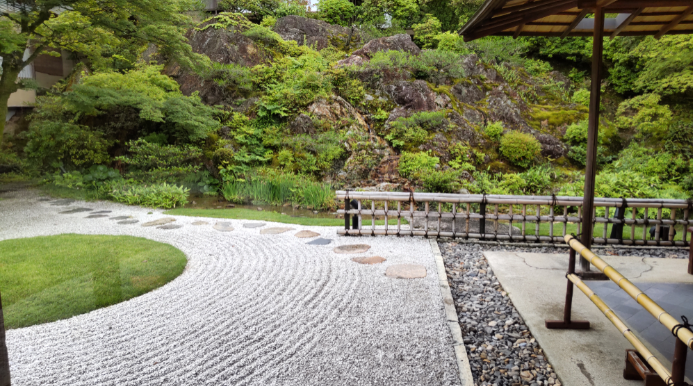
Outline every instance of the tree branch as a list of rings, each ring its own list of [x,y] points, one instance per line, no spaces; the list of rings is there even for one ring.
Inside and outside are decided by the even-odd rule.
[[[40,44],[34,51],[27,59],[20,63],[20,68],[22,69],[27,65],[34,61],[36,58],[47,45],[48,44]]]

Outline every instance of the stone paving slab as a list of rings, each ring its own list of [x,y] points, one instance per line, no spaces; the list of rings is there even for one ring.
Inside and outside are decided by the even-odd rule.
[[[230,220],[236,231],[222,234],[208,226],[192,226],[195,221],[215,222],[219,219],[166,216],[161,211],[105,202],[88,203],[96,210],[112,210],[114,216],[125,215],[146,223],[169,217],[175,219],[178,230],[164,231],[150,227],[118,225],[115,221],[58,215],[60,209],[24,193],[20,195],[3,194],[0,203],[0,240],[63,233],[129,235],[171,244],[185,253],[189,261],[183,274],[161,288],[122,303],[52,323],[7,331],[7,338],[13,385],[127,386],[154,385],[278,385],[285,386],[350,385],[460,385],[452,337],[446,321],[434,259],[428,239],[388,237],[369,239],[370,253],[388,259],[379,265],[360,265],[350,260],[354,255],[338,255],[329,248],[316,248],[289,233],[268,236],[242,226],[245,221]],[[394,279],[383,275],[389,266],[397,264],[419,264],[430,274],[414,281]],[[336,236],[337,227],[295,227],[320,233],[337,246],[353,244],[356,239]],[[283,224],[268,223],[268,227],[279,227]]]

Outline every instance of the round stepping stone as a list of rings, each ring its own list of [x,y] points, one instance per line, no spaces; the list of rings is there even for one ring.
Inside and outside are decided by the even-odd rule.
[[[271,234],[271,235],[284,233],[290,231],[294,230],[294,228],[282,227],[273,227],[271,228],[267,228],[260,231],[261,234]]]
[[[169,230],[174,229],[182,228],[183,226],[184,225],[172,224],[168,224],[166,225],[158,226],[157,229]]]
[[[215,229],[222,232],[229,232],[234,230],[233,226],[232,228],[232,223],[228,222],[218,222],[212,227]]]
[[[131,218],[131,216],[118,216],[114,217],[111,217],[110,220],[125,220]]]
[[[108,217],[108,215],[102,214],[93,214],[86,217],[87,218],[99,218]]]
[[[134,224],[139,222],[138,220],[132,219],[134,220],[130,220],[118,221],[117,224],[125,225],[130,224]]]
[[[334,248],[334,252],[340,254],[351,254],[362,253],[368,251],[370,248],[370,246],[365,244],[355,244],[353,245],[345,245]]]
[[[53,199],[47,198],[40,198],[36,201],[43,202],[51,201]]]
[[[265,226],[265,223],[244,223],[243,226],[245,228],[259,228]]]
[[[163,218],[156,220],[152,221],[142,224],[143,227],[146,227],[155,226],[168,224],[177,220],[174,218]]]
[[[295,237],[300,238],[311,238],[315,237],[320,236],[320,234],[312,231],[307,230],[303,230],[298,232],[295,234]]]
[[[427,273],[425,267],[421,265],[413,264],[396,264],[398,265],[393,265],[387,268],[386,272],[386,276],[394,278],[407,279],[422,278],[426,277]]]
[[[75,209],[66,210],[68,211],[58,212],[61,214],[70,214],[84,212],[92,211],[92,209],[88,208],[73,208]]]
[[[332,241],[332,239],[318,238],[316,239],[311,241],[305,244],[310,245],[327,245],[331,243]]]
[[[197,226],[204,225],[209,225],[209,223],[205,221],[196,221],[191,224]]]
[[[380,256],[373,256],[369,257],[358,257],[352,258],[352,261],[356,262],[360,264],[371,265],[378,264],[383,262],[387,260],[386,259]]]
[[[92,214],[101,214],[110,213],[113,211],[109,210],[102,210],[100,211],[92,212]]]

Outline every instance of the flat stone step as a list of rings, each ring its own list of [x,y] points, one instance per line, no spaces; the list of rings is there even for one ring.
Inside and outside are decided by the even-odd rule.
[[[389,277],[403,279],[407,279],[424,278],[427,274],[426,269],[424,266],[416,264],[399,264],[388,267],[385,274]]]
[[[362,244],[354,244],[352,245],[344,245],[334,248],[334,252],[340,254],[352,254],[363,253],[367,251],[371,248],[370,245]]]
[[[157,226],[162,225],[168,224],[176,221],[176,219],[174,218],[163,218],[156,220],[152,221],[142,224],[143,227]]]
[[[311,238],[315,237],[320,236],[320,234],[312,231],[307,230],[304,230],[297,232],[294,236],[298,238]]]
[[[259,234],[269,234],[274,235],[283,233],[294,230],[294,228],[282,227],[272,227],[270,228],[262,229]]]

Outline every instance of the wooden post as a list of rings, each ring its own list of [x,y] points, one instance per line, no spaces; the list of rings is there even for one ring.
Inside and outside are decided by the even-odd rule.
[[[671,378],[675,385],[682,384],[685,380],[685,372],[687,356],[688,348],[684,342],[677,338],[676,341],[674,354],[672,362],[672,376]]]
[[[688,229],[688,230],[691,234],[689,240],[689,257],[688,274],[693,275],[693,227],[689,228]],[[684,241],[685,239],[685,232],[684,234]]]
[[[548,329],[589,329],[591,324],[587,321],[573,321],[571,316],[572,312],[572,303],[574,284],[569,280],[567,280],[567,285],[566,298],[564,308],[564,320],[545,320],[545,327]],[[571,246],[569,253],[569,259],[568,274],[575,274],[576,256],[576,252]]]
[[[590,248],[592,243],[593,231],[595,184],[595,178],[596,174],[600,100],[602,73],[603,68],[602,64],[603,42],[604,13],[603,8],[599,6],[595,8],[594,20],[593,43],[591,87],[589,110],[587,152],[587,161],[585,173],[584,195],[582,211],[583,214],[581,242],[585,247]],[[588,261],[581,257],[580,262],[581,269],[585,272],[590,270],[590,265]]]
[[[6,338],[4,322],[4,316],[3,314],[1,296],[0,299],[0,386],[11,386],[11,381],[8,352],[6,345]]]

